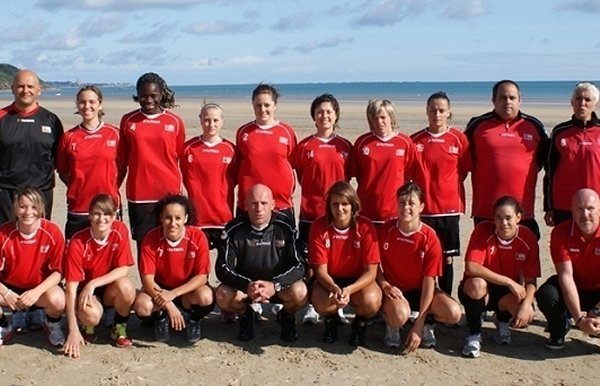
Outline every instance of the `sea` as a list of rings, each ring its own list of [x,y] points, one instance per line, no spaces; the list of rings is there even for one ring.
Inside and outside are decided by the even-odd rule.
[[[495,82],[489,81],[451,81],[446,82],[348,82],[326,83],[284,83],[275,85],[281,95],[280,101],[310,101],[320,94],[327,93],[333,94],[338,100],[365,102],[373,98],[385,98],[394,102],[411,101],[425,101],[429,95],[440,90],[446,92],[453,104],[469,103],[467,104],[490,103],[491,91]],[[215,102],[250,99],[252,91],[257,84],[233,84],[229,85],[196,85],[170,86],[175,92],[175,98],[205,100]],[[518,81],[524,103],[549,104],[563,105],[569,102],[573,88],[577,81]],[[135,92],[135,85],[106,85],[101,87],[104,94],[105,100],[112,99],[130,99]],[[44,99],[62,99],[73,100],[78,89],[76,86],[44,90]]]

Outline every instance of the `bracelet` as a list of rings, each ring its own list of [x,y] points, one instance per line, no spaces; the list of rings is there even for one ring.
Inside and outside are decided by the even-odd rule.
[[[577,320],[575,324],[577,327],[579,323],[586,317],[587,317],[587,314],[586,313],[582,313],[580,317]]]

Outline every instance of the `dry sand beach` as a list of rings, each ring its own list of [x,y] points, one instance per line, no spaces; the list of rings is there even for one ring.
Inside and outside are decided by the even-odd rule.
[[[237,324],[223,324],[215,312],[203,322],[203,339],[192,347],[187,344],[182,334],[173,334],[169,344],[153,342],[152,330],[142,329],[135,318],[131,319],[130,333],[135,343],[132,349],[117,349],[110,342],[108,329],[101,329],[98,343],[86,346],[79,360],[68,359],[47,344],[41,332],[31,332],[16,337],[0,349],[0,385],[51,384],[214,384],[218,385],[285,384],[549,384],[579,384],[595,382],[600,340],[587,337],[579,331],[571,331],[563,351],[548,351],[543,344],[545,321],[539,312],[533,324],[525,330],[513,330],[513,343],[507,346],[499,346],[493,340],[494,327],[489,321],[484,324],[482,353],[479,359],[465,359],[460,355],[467,329],[437,326],[438,345],[436,349],[420,349],[409,356],[383,345],[384,325],[378,322],[368,329],[369,348],[352,349],[345,341],[350,327],[342,327],[339,341],[330,345],[321,344],[322,326],[298,326],[299,340],[290,346],[279,342],[279,329],[271,313],[265,312],[270,318],[256,327],[257,339],[248,343],[237,342]],[[309,114],[310,101],[287,102],[281,99],[277,116],[295,126],[299,140],[314,131]],[[365,103],[347,102],[341,100],[341,134],[351,140],[366,130]],[[214,100],[223,106],[225,113],[224,136],[233,139],[236,128],[253,117],[250,100]],[[424,100],[396,104],[401,130],[410,134],[426,124]],[[549,130],[556,124],[568,118],[571,110],[566,96],[564,105],[529,105],[523,100],[523,110],[541,119]],[[202,100],[178,100],[179,108],[174,111],[186,120],[188,137],[199,134],[197,115]],[[73,102],[42,98],[42,105],[60,115],[67,130],[79,122]],[[462,129],[470,117],[491,110],[491,102],[483,101],[478,104],[453,104],[454,125]],[[103,104],[107,122],[118,124],[121,115],[138,107],[133,101],[107,101]],[[554,273],[548,246],[549,227],[543,226],[540,247],[542,258],[542,281]],[[65,218],[65,186],[58,182],[55,192],[54,220],[63,226]],[[462,247],[466,246],[472,227],[471,219],[466,214],[461,221]],[[541,222],[541,180],[539,184],[536,218]],[[456,258],[455,277],[461,278],[463,268],[462,259]],[[0,94],[0,104],[5,105],[11,102],[10,94]],[[131,276],[139,284],[137,271],[131,270]]]

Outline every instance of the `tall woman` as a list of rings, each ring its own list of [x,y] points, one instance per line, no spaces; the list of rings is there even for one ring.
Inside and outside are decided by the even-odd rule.
[[[77,113],[82,117],[82,122],[67,132],[61,139],[57,156],[57,170],[61,179],[67,185],[67,205],[68,211],[65,229],[65,236],[68,241],[74,233],[89,226],[89,217],[88,208],[93,197],[101,193],[109,194],[116,204],[117,211],[121,206],[120,196],[118,190],[120,183],[117,162],[117,154],[120,134],[118,128],[101,121],[104,114],[102,108],[103,94],[97,86],[87,85],[79,89],[76,98]]]
[[[147,232],[158,225],[154,210],[158,201],[169,194],[179,194],[182,190],[182,178],[179,169],[179,159],[185,140],[185,125],[180,117],[168,109],[176,107],[174,93],[168,86],[164,79],[155,73],[146,73],[139,78],[136,85],[137,94],[133,98],[141,107],[123,116],[120,123],[121,139],[119,150],[119,163],[122,173],[128,171],[126,184],[130,223],[133,237],[137,244],[139,258],[142,241]]]
[[[14,202],[14,214],[17,222],[7,222],[0,227],[0,254],[2,262],[0,269],[0,344],[12,335],[6,315],[2,313],[1,307],[8,307],[14,312],[37,308],[45,309],[47,317],[45,326],[49,334],[48,339],[53,346],[60,346],[64,344],[64,335],[61,329],[61,316],[65,308],[65,294],[60,285],[65,241],[58,225],[44,218],[45,203],[42,193],[36,188],[26,187],[17,190]]]
[[[452,291],[453,281],[453,257],[460,255],[459,220],[465,209],[465,194],[463,182],[469,169],[469,160],[468,141],[465,135],[457,129],[449,126],[448,121],[451,117],[450,101],[446,93],[439,91],[428,97],[426,111],[428,119],[428,126],[410,136],[415,144],[417,163],[414,180],[424,191],[424,208],[420,219],[434,229],[441,243],[444,258],[442,275],[438,279],[440,288],[449,295]]]
[[[342,308],[349,304],[354,308],[356,315],[352,323],[352,330],[349,343],[354,346],[365,345],[365,336],[367,320],[375,316],[381,305],[382,292],[375,281],[380,258],[375,228],[369,220],[359,215],[361,204],[356,192],[348,182],[342,181],[336,183],[327,191],[326,214],[315,221],[311,228],[309,242],[309,261],[314,271],[315,280],[312,286],[311,300],[318,313],[325,317],[325,330],[323,341],[330,344],[338,339],[337,328],[339,321],[338,309]]]
[[[412,178],[415,159],[414,145],[408,136],[398,131],[398,121],[393,104],[387,99],[374,99],[369,101],[366,111],[370,131],[362,135],[355,141],[352,156],[352,175],[357,178],[358,186],[357,191],[363,206],[362,215],[370,219],[377,227],[397,215],[397,202],[389,199],[395,195],[398,188]]]

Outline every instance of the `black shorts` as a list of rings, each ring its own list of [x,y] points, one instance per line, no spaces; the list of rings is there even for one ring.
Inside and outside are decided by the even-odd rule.
[[[205,228],[201,228],[207,238],[209,245],[209,249],[218,249],[222,241],[221,237],[223,233],[223,229],[221,228],[217,228],[203,227]]]
[[[298,230],[299,230],[298,245],[298,249],[300,256],[307,265],[308,263],[308,250],[310,230],[312,223],[304,220],[300,220]]]
[[[534,219],[524,219],[519,222],[519,224],[524,226],[531,230],[534,234],[535,235],[537,240],[539,241],[540,237],[540,231],[539,226],[536,220]],[[493,219],[488,219],[479,217],[475,217],[473,219],[474,221],[474,225],[476,225],[483,221],[493,221]]]
[[[158,226],[159,224],[158,214],[156,212],[157,203],[138,203],[128,202],[129,216],[132,238],[138,242],[141,242],[147,233],[152,229]]]
[[[405,299],[408,301],[410,308],[411,311],[420,311],[420,304],[422,292],[422,289],[418,288],[420,289],[416,289],[405,291],[402,293]]]
[[[428,225],[434,229],[440,241],[442,247],[443,255],[447,257],[452,256],[460,256],[460,229],[459,225],[460,215],[453,215],[451,216],[421,217],[421,221]]]
[[[497,285],[488,282],[487,284],[489,297],[485,309],[491,311],[499,312],[498,305],[500,299],[507,295],[511,293],[510,289],[506,286]],[[464,292],[464,284],[465,283],[461,282],[458,288],[458,294],[461,304],[465,304],[466,295]]]

